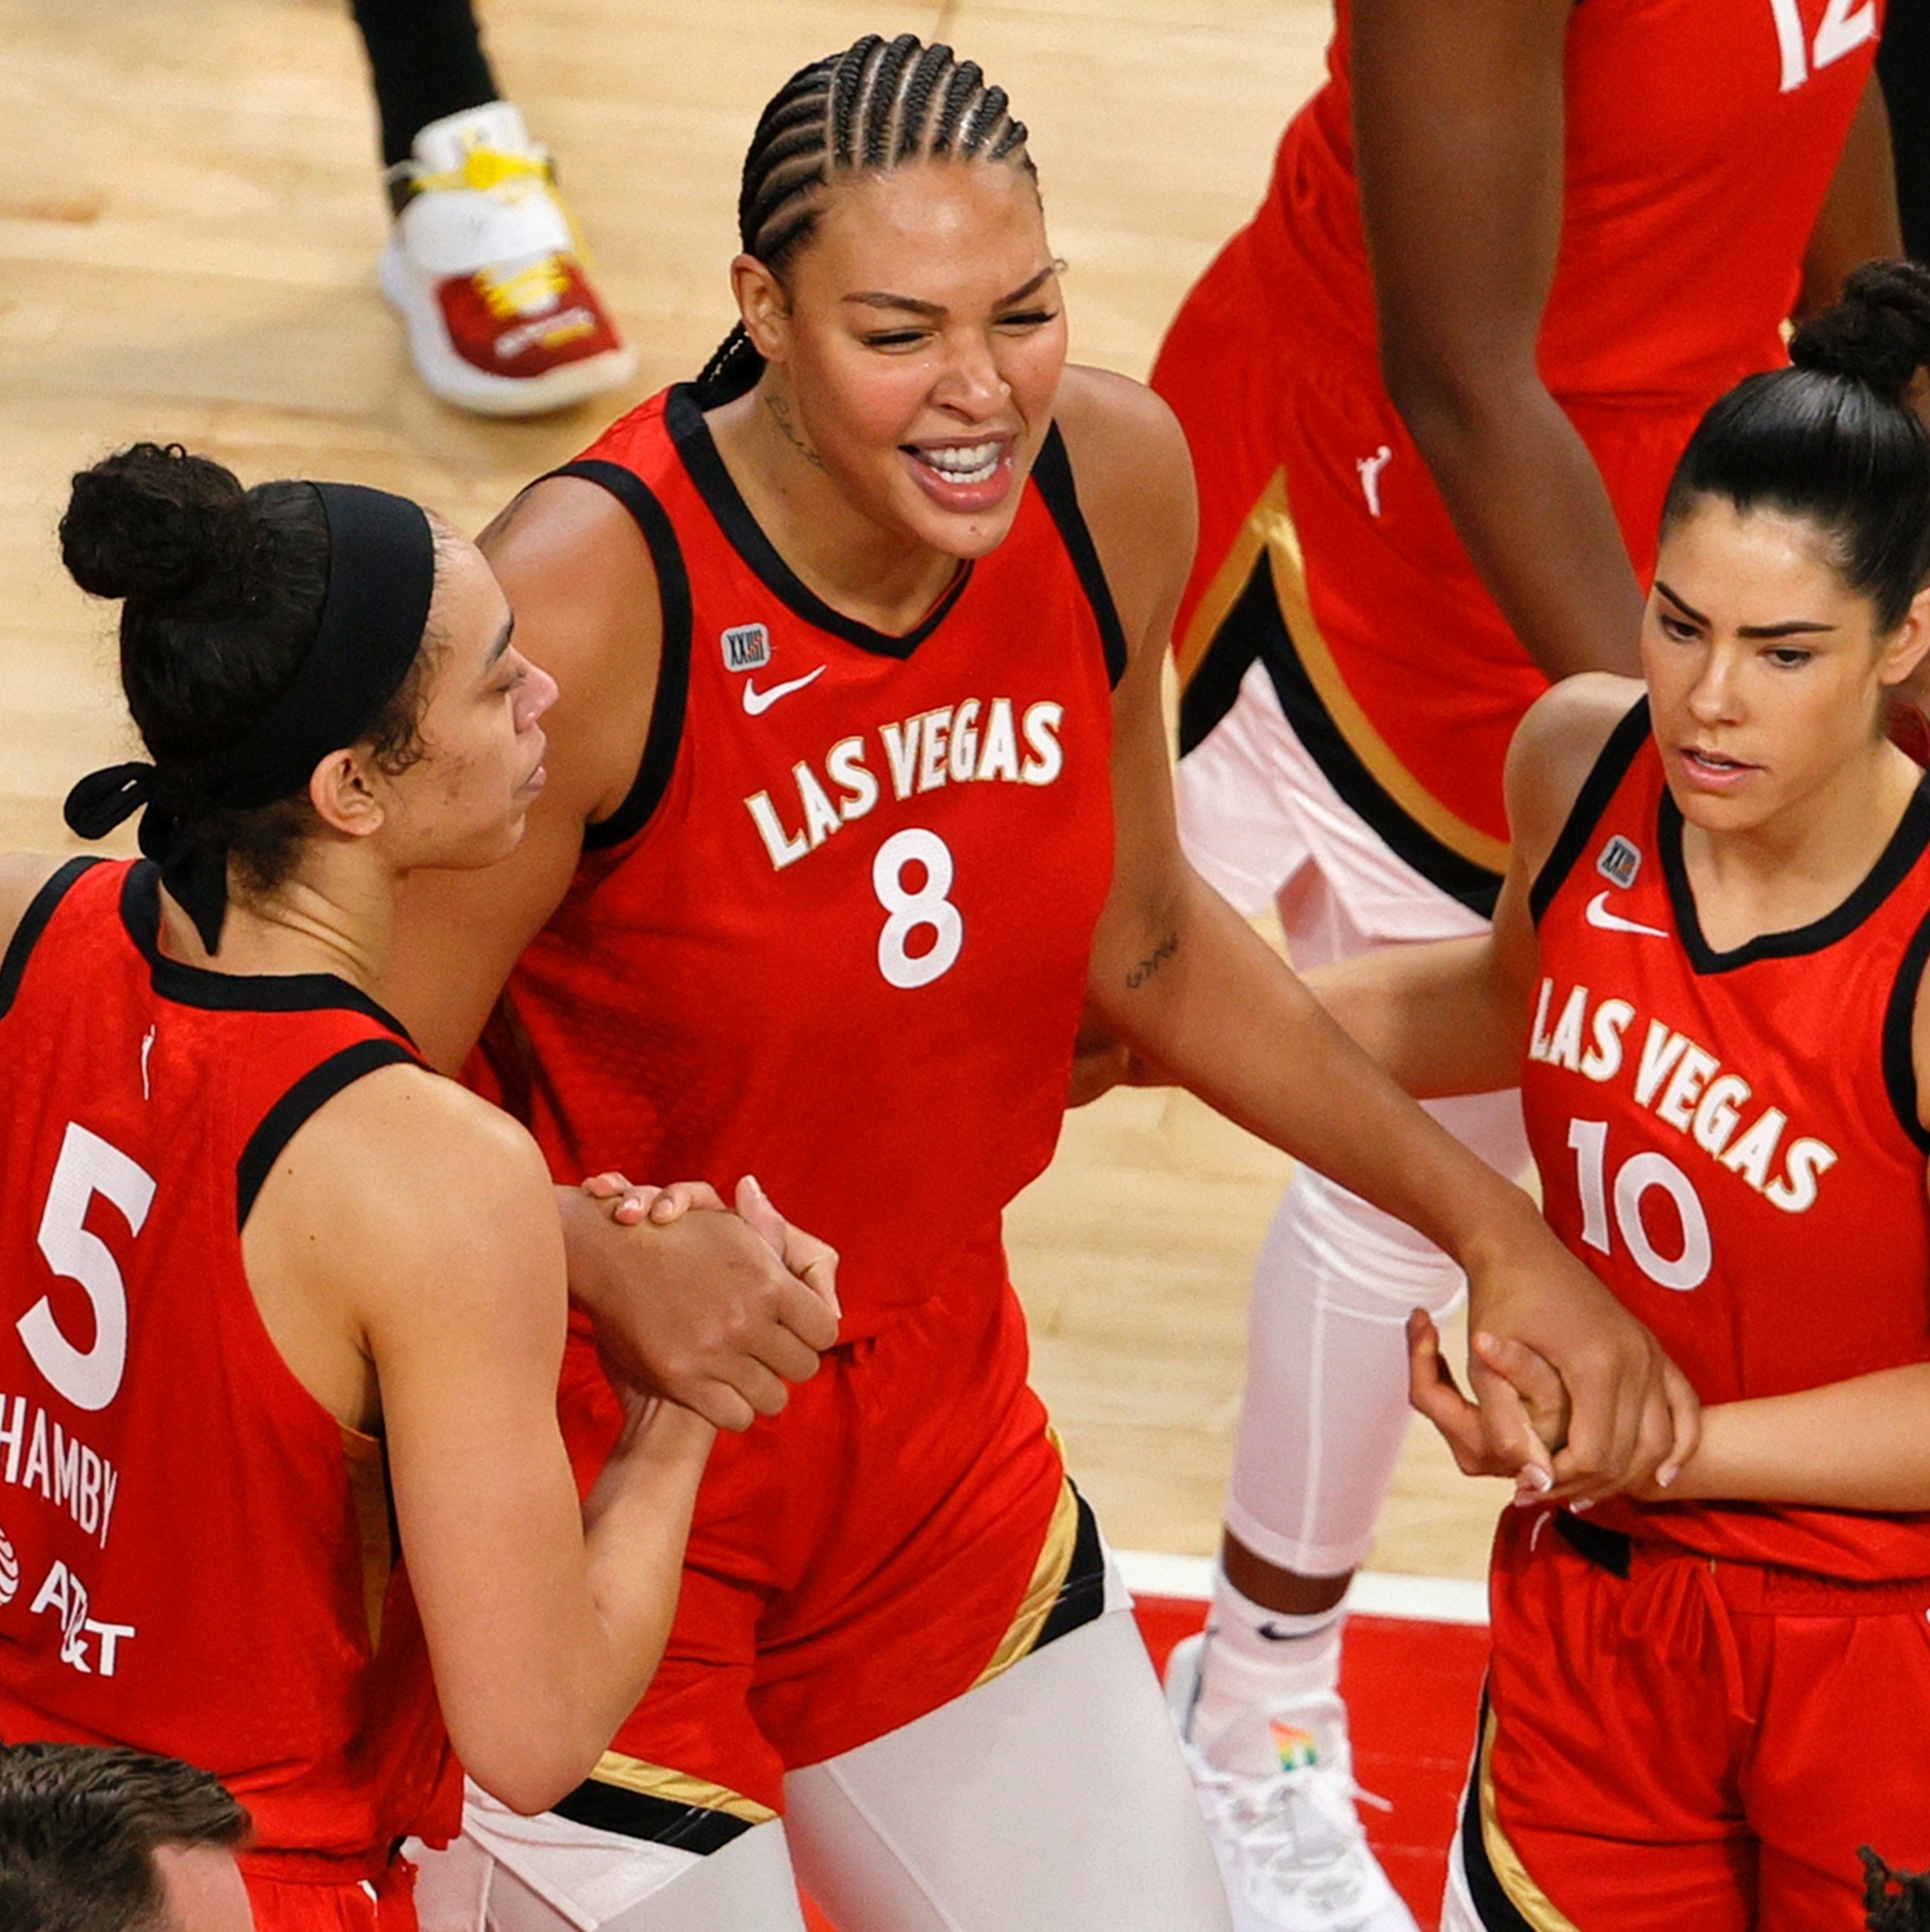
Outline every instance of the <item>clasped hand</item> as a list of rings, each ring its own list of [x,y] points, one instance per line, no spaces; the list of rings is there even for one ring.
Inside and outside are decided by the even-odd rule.
[[[1469,1392],[1464,1395],[1442,1355],[1437,1330],[1426,1311],[1416,1308],[1407,1319],[1411,1403],[1441,1432],[1463,1473],[1508,1476],[1515,1481],[1517,1503],[1550,1500],[1581,1508],[1608,1495],[1663,1493],[1697,1450],[1700,1409],[1690,1384],[1647,1329],[1550,1236],[1542,1253],[1492,1270],[1471,1292]]]
[[[751,1176],[739,1181],[732,1208],[707,1183],[684,1182],[664,1188],[632,1183],[619,1173],[601,1173],[559,1194],[564,1216],[572,1297],[591,1315],[604,1365],[615,1382],[680,1403],[720,1428],[739,1431],[785,1407],[789,1386],[815,1374],[820,1353],[836,1342],[841,1312],[836,1290],[837,1251],[787,1222]]]

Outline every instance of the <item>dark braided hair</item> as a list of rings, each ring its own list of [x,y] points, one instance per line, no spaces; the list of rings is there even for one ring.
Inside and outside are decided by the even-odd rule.
[[[1930,1873],[1915,1873],[1892,1869],[1871,1847],[1863,1847],[1858,1852],[1866,1873],[1866,1925],[1870,1932],[1930,1932]]]
[[[957,61],[951,47],[904,34],[889,42],[876,34],[798,71],[765,107],[745,158],[737,207],[741,249],[778,275],[815,231],[827,189],[838,176],[888,171],[908,162],[946,159],[1006,163],[1036,173],[1026,150],[1028,128],[1011,115],[1006,92],[987,84],[976,63]],[[754,387],[764,364],[740,322],[709,360],[697,382],[699,406],[712,408]]]
[[[1909,402],[1912,382],[1930,359],[1930,269],[1901,261],[1866,263],[1846,278],[1842,301],[1799,328],[1791,342],[1792,367],[1751,376],[1719,399],[1702,419],[1674,473],[1663,511],[1664,531],[1705,497],[1723,498],[1743,511],[1759,505],[1814,522],[1828,537],[1833,564],[1848,588],[1873,600],[1879,631],[1893,631],[1930,574],[1930,440]]]

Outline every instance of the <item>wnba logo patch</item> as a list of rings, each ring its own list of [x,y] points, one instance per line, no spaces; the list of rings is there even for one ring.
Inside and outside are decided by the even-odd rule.
[[[1619,834],[1612,836],[1597,859],[1597,872],[1615,886],[1625,889],[1633,883],[1641,863],[1641,851],[1628,839]]]
[[[759,623],[729,628],[721,633],[720,641],[726,668],[735,672],[759,668],[770,662],[771,646],[767,629]]]
[[[1316,1741],[1311,1732],[1274,1718],[1269,1725],[1272,1743],[1282,1772],[1311,1767],[1318,1762]]]
[[[20,1578],[20,1565],[14,1548],[3,1530],[0,1530],[0,1606],[10,1603],[17,1593]]]

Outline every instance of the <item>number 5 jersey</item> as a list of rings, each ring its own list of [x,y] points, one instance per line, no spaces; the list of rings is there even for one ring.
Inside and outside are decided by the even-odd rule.
[[[344,1429],[291,1373],[263,1325],[243,1269],[240,1236],[257,1193],[297,1129],[332,1096],[373,1068],[415,1059],[400,1029],[365,996],[333,976],[239,977],[198,970],[163,955],[157,868],[80,859],[60,868],[33,901],[0,966],[0,1740],[120,1743],[184,1760],[219,1775],[252,1813],[251,1876],[347,1884],[378,1877],[405,1834],[444,1841],[455,1826],[459,1795],[412,1599],[393,1552],[380,1444]]]
[[[1541,962],[1523,1081],[1524,1111],[1551,1225],[1655,1334],[1707,1404],[1789,1393],[1930,1358],[1930,1136],[1919,1124],[1911,1026],[1930,936],[1930,778],[1918,790],[1880,859],[1837,909],[1810,925],[1718,952],[1703,938],[1683,861],[1681,816],[1667,790],[1644,699],[1611,735],[1532,893]],[[1930,1577],[1930,1517],[1741,1503],[1637,1504],[1616,1498],[1588,1520],[1717,1557],[1776,1565],[1856,1582]]]

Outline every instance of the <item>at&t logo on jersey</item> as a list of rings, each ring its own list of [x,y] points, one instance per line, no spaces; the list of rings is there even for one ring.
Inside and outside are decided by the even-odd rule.
[[[1638,847],[1619,833],[1609,840],[1596,861],[1597,872],[1615,886],[1625,889],[1632,886],[1641,864],[1641,854]]]
[[[721,633],[720,642],[726,668],[732,672],[743,672],[759,668],[768,664],[772,652],[767,628],[760,622],[731,627]]]

